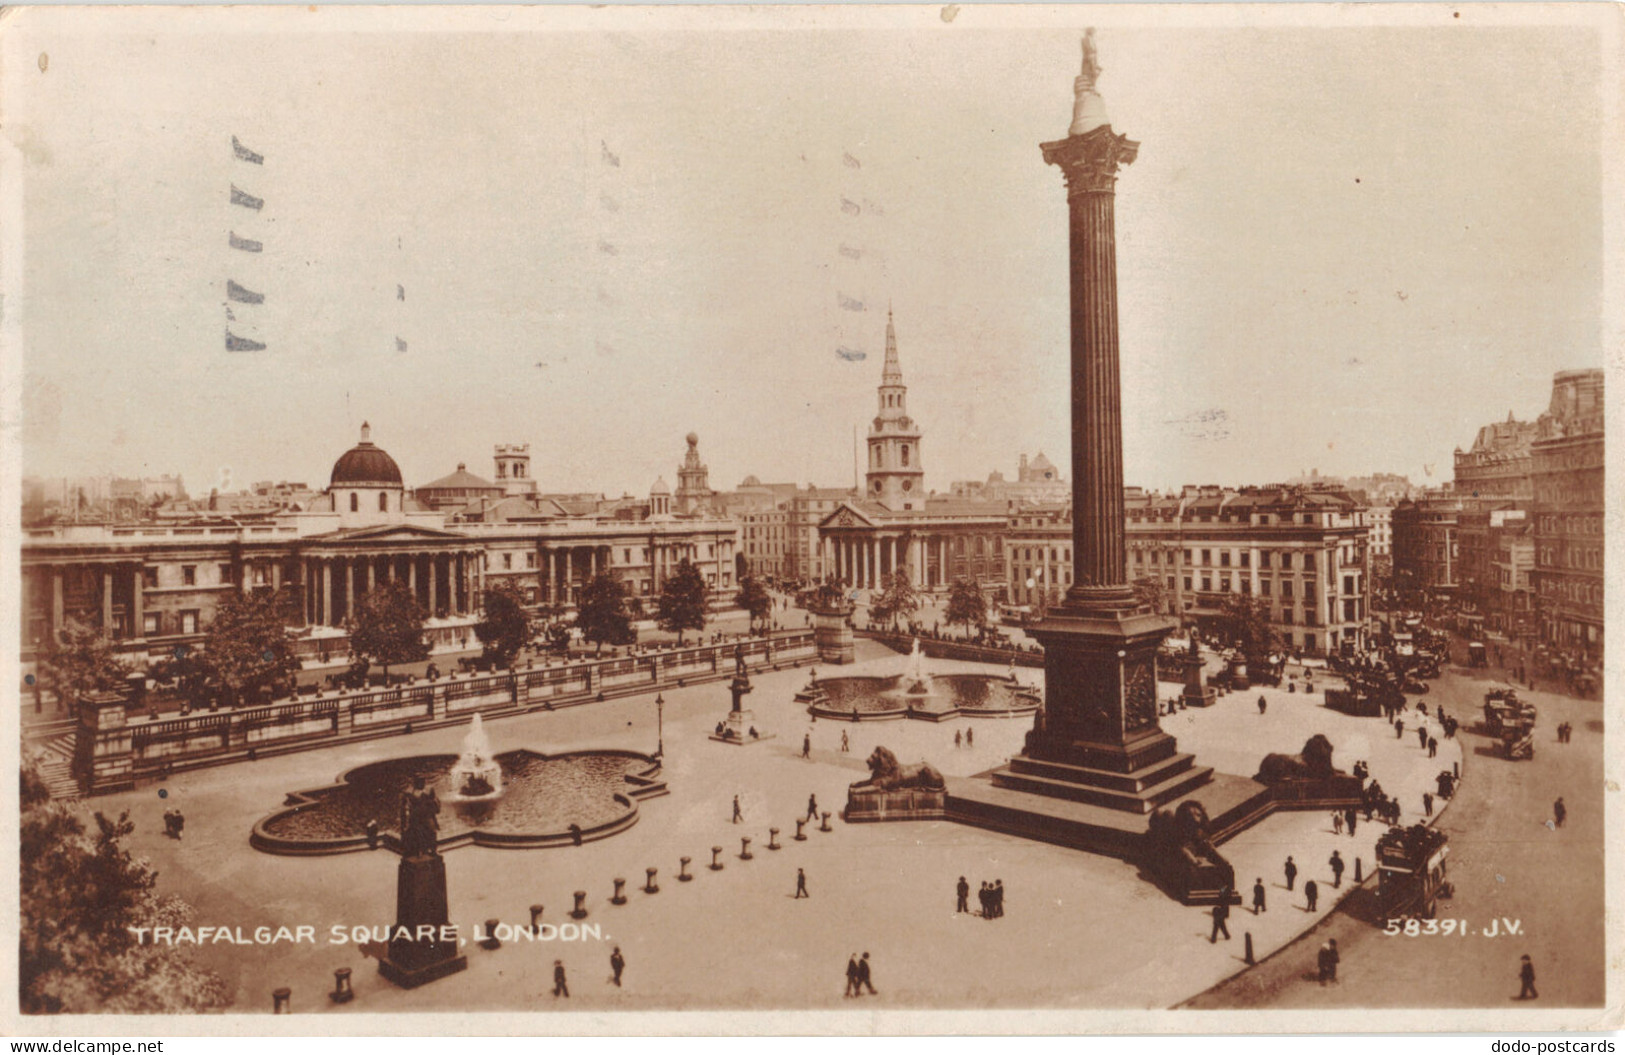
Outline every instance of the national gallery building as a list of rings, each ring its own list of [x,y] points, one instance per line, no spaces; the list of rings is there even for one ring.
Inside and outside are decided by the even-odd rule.
[[[591,576],[614,571],[635,598],[650,600],[682,559],[694,562],[714,592],[732,598],[738,527],[701,504],[688,514],[673,513],[671,489],[657,481],[648,499],[607,502],[582,496],[539,496],[528,478],[528,448],[498,448],[499,483],[485,483],[459,466],[456,483],[466,487],[468,502],[446,501],[453,489],[424,486],[437,500],[432,505],[406,490],[400,468],[362,426],[360,441],[334,463],[328,487],[309,501],[261,514],[198,514],[182,519],[87,524],[65,523],[24,529],[22,545],[22,659],[31,662],[37,645],[71,619],[105,629],[127,657],[160,656],[201,639],[221,599],[231,591],[294,590],[301,656],[344,656],[348,621],[359,598],[383,580],[405,582],[430,614],[429,635],[435,648],[473,647],[483,590],[501,580],[514,581],[530,605],[571,606]]]

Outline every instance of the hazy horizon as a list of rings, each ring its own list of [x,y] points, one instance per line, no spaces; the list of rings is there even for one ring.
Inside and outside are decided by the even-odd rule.
[[[466,466],[489,479],[493,443],[528,443],[542,490],[645,494],[657,476],[672,483],[691,430],[719,491],[746,478],[845,487],[874,406],[890,303],[929,489],[1016,471],[1018,455],[1045,452],[1069,479],[1066,195],[1059,170],[1044,165],[1037,144],[1066,135],[1080,28],[981,28],[997,10],[942,23],[934,9],[896,14],[896,27],[796,30],[792,16],[735,14],[728,29],[644,29],[628,15],[617,32],[493,32],[467,15],[468,32],[319,32],[287,14],[98,12],[97,29],[37,8],[7,34],[6,127],[19,156],[25,228],[22,244],[23,472],[37,476],[181,474],[194,495],[280,479],[320,486],[365,419],[413,486]],[[1160,28],[1097,16],[1102,93],[1115,128],[1143,144],[1117,183],[1116,215],[1126,481],[1150,489],[1394,472],[1437,485],[1482,424],[1542,413],[1555,371],[1603,365],[1602,61],[1597,33],[1585,27]],[[238,312],[269,348],[235,355],[222,348],[228,277],[266,294],[260,310]],[[226,246],[250,224],[266,244],[256,256]],[[258,214],[228,202],[232,184],[266,200]],[[260,166],[233,159],[231,136],[266,158]]]

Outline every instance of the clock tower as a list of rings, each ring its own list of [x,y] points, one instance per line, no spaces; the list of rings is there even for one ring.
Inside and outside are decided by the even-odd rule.
[[[921,433],[916,422],[908,416],[906,405],[906,387],[903,383],[891,310],[888,309],[885,356],[882,379],[878,391],[878,412],[869,429],[866,497],[893,510],[923,509],[925,504],[924,475],[920,450]]]

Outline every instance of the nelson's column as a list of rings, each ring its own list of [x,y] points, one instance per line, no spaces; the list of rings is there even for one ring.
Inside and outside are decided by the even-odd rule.
[[[1065,175],[1069,212],[1074,586],[1032,631],[1045,647],[1046,700],[1021,753],[985,777],[951,782],[950,815],[963,821],[1109,853],[1136,853],[1154,811],[1200,797],[1215,820],[1247,816],[1268,792],[1261,784],[1198,767],[1158,725],[1156,655],[1159,644],[1177,624],[1140,604],[1126,577],[1121,408],[1113,205],[1118,168],[1135,160],[1139,144],[1113,130],[1095,86],[1100,70],[1091,29],[1084,37],[1082,71],[1076,79],[1073,119],[1066,139],[1042,144],[1044,159]]]

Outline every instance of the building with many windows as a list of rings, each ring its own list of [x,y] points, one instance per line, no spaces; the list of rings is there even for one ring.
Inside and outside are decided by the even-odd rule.
[[[1604,378],[1602,370],[1562,371],[1555,376],[1549,410],[1539,419],[1537,436],[1532,445],[1535,560],[1532,579],[1543,639],[1554,645],[1600,659],[1603,645],[1605,494],[1604,459]]]
[[[137,658],[169,654],[178,645],[198,642],[222,599],[233,592],[288,589],[301,655],[344,655],[345,627],[362,595],[385,580],[404,582],[430,614],[429,637],[437,648],[470,647],[484,589],[496,581],[513,581],[530,604],[569,607],[594,574],[614,573],[637,598],[653,598],[681,560],[693,562],[719,599],[729,600],[736,585],[737,524],[714,516],[673,514],[669,489],[653,488],[647,502],[575,502],[520,493],[492,505],[483,499],[457,512],[430,510],[408,496],[396,461],[372,442],[364,424],[361,441],[336,461],[327,490],[307,507],[232,516],[197,514],[184,519],[42,525],[25,529],[22,546],[22,640],[24,659],[70,619],[106,629],[121,651]]]

